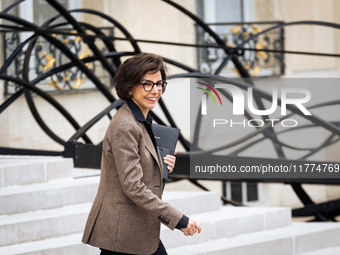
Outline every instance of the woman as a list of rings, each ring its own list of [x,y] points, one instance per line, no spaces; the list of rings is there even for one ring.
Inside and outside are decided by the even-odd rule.
[[[159,239],[160,235],[160,222],[171,229],[178,228],[186,235],[193,235],[197,229],[200,234],[201,228],[196,222],[161,200],[162,194],[162,162],[151,127],[153,118],[148,114],[149,110],[154,108],[161,95],[165,92],[166,80],[166,68],[160,56],[143,53],[128,59],[118,68],[114,81],[118,97],[125,101],[123,105],[112,118],[103,142],[103,148],[101,168],[101,177],[98,191],[87,221],[82,242],[101,248],[101,255],[118,254],[167,254],[162,243]],[[175,165],[175,156],[167,155],[164,160],[170,173]]]

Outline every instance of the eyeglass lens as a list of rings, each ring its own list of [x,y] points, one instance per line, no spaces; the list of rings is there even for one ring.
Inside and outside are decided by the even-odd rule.
[[[166,82],[162,80],[163,81],[159,81],[156,83],[154,83],[150,81],[146,81],[142,83],[144,87],[145,91],[150,91],[152,90],[154,85],[156,85],[157,89],[161,92],[166,84]]]

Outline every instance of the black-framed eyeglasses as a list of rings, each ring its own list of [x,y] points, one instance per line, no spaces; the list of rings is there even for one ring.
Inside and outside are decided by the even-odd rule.
[[[147,92],[152,91],[153,88],[156,84],[156,86],[159,92],[160,91],[164,91],[165,88],[167,84],[168,83],[164,80],[157,81],[156,83],[155,83],[149,80],[146,80],[139,84],[143,85],[145,91]]]

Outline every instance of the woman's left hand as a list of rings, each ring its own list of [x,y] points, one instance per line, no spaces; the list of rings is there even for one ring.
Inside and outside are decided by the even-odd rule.
[[[175,165],[176,159],[176,157],[171,155],[166,155],[163,159],[165,164],[169,165],[167,167],[169,173],[171,173],[172,172]],[[176,151],[173,153],[175,154],[178,152]]]

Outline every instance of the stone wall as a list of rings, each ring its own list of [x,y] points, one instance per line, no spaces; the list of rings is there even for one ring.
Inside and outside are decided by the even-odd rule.
[[[282,1],[260,0],[255,0],[255,18],[260,21],[279,20],[287,22],[302,21],[319,21],[339,23],[339,16],[337,10],[339,10],[339,2],[331,0],[319,1],[321,0],[292,0]],[[340,30],[314,25],[296,25],[285,27],[285,50],[330,53],[339,52],[339,42]],[[300,74],[301,76],[312,75],[318,76],[317,72],[323,72],[323,76],[333,75],[338,77],[339,75],[335,73],[330,74],[324,71],[330,71],[339,68],[339,60],[335,58],[286,54],[285,59],[287,76],[292,76]]]

